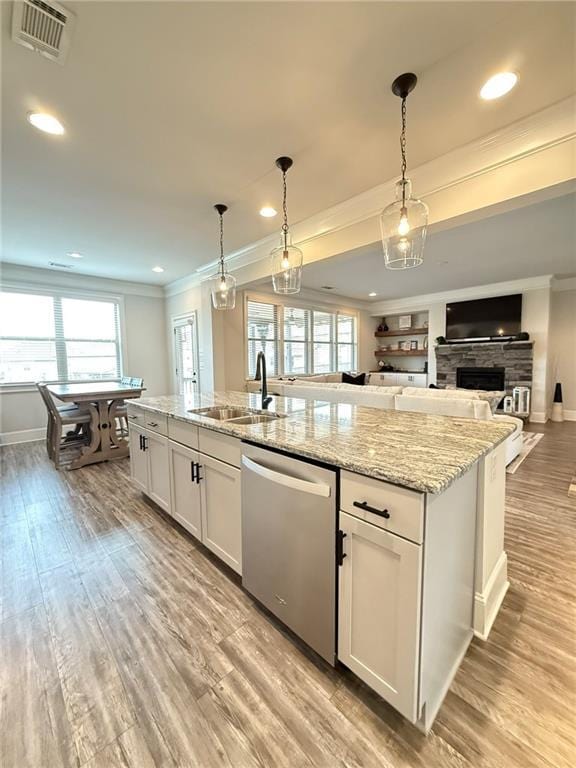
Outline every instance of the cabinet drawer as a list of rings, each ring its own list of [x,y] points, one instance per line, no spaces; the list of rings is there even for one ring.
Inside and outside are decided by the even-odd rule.
[[[167,415],[159,413],[128,404],[127,409],[129,423],[133,423],[152,431],[163,435],[167,435]]]
[[[423,539],[424,505],[425,495],[381,481],[346,471],[341,471],[341,509],[356,517],[367,521],[381,528],[397,534],[416,543],[421,543]],[[389,518],[367,510],[366,506],[382,511],[387,510]]]
[[[235,467],[240,467],[241,443],[240,439],[219,433],[203,428],[199,428],[199,450],[206,455],[211,456]]]
[[[174,419],[170,419],[168,425],[168,436],[174,441],[194,449],[198,449],[199,440],[198,435],[198,428],[196,425],[180,421]]]

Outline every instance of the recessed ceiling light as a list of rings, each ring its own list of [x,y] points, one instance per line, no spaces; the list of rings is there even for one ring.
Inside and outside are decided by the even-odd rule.
[[[270,218],[276,216],[277,214],[277,210],[270,206],[264,206],[259,211],[260,215],[266,218]]]
[[[69,252],[67,255],[72,258],[79,259],[83,258],[83,256],[81,253],[77,252]]]
[[[503,72],[495,75],[488,80],[483,86],[480,92],[481,98],[485,100],[491,100],[499,98],[507,93],[516,85],[518,78],[517,74],[510,72]]]
[[[30,112],[27,117],[28,121],[36,128],[44,132],[55,135],[60,135],[64,134],[65,130],[62,124],[53,116],[47,113],[35,112]]]
[[[160,266],[156,266],[152,268],[152,271],[156,273],[162,273],[164,272],[164,268]]]
[[[367,295],[369,295],[369,297],[373,297],[377,296],[377,293],[375,292],[371,292]]]

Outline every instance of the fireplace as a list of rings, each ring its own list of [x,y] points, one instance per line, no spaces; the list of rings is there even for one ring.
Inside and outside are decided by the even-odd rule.
[[[456,373],[456,386],[459,388],[495,391],[501,391],[505,390],[505,367],[458,367]]]

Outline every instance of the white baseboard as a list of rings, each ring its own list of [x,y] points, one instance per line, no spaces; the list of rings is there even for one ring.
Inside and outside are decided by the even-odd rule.
[[[576,421],[576,410],[563,410],[564,420],[569,421]]]
[[[507,575],[507,555],[503,550],[490,576],[482,593],[475,592],[474,609],[474,635],[483,640],[487,639],[509,586]]]
[[[529,417],[529,421],[535,423],[546,423],[548,419],[548,414],[545,412],[535,412],[531,412]]]
[[[46,432],[46,427],[38,428],[12,432],[0,433],[0,445],[6,445],[40,440],[45,438]]]

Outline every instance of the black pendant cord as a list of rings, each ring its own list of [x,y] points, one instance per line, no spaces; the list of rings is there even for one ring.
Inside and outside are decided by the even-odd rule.
[[[223,282],[225,279],[224,259],[223,238],[223,213],[219,213],[220,225],[220,264],[221,278]]]
[[[407,167],[406,154],[406,96],[402,97],[401,116],[401,121],[402,123],[400,139],[400,144],[402,159],[402,164],[401,168],[402,172],[402,207],[404,213],[406,198],[406,171]]]
[[[289,229],[287,213],[287,192],[286,171],[283,171],[283,219],[284,219],[283,223],[282,228],[284,243],[284,250],[287,251],[287,238]]]

